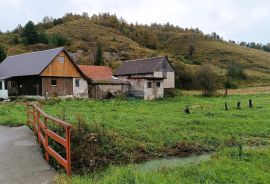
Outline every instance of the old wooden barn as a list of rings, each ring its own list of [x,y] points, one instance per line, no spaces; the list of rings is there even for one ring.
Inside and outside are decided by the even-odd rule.
[[[2,90],[7,90],[9,96],[67,96],[69,95],[81,97],[88,97],[88,87],[87,80],[85,79],[83,74],[68,54],[64,48],[57,48],[55,49],[47,50],[12,56],[7,57],[0,65],[0,77]]]

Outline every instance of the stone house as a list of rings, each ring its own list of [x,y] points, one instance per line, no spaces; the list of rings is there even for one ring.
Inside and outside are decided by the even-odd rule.
[[[114,75],[116,77],[122,80],[129,80],[131,84],[130,94],[133,96],[145,99],[145,100],[149,100],[164,97],[164,90],[172,88],[175,88],[175,71],[173,67],[169,61],[167,57],[154,57],[152,58],[142,59],[126,61],[122,63],[122,64],[117,70]]]

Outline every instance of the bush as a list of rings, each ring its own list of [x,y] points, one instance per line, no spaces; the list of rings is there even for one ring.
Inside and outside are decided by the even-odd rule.
[[[48,41],[49,45],[54,46],[63,46],[67,44],[68,40],[66,37],[58,33],[56,33],[51,35],[50,35],[48,39]]]
[[[39,43],[49,44],[48,43],[48,37],[46,33],[43,32],[38,34],[38,39]]]
[[[178,92],[177,89],[172,88],[170,89],[164,89],[164,96],[167,97],[174,97],[178,96]]]
[[[175,72],[175,76],[176,86],[177,88],[190,89],[198,89],[199,87],[197,82],[196,81],[197,79],[195,74],[196,74],[192,69],[183,64],[179,63],[175,64],[174,63]]]
[[[211,96],[215,94],[218,87],[218,81],[217,83],[218,76],[211,70],[212,69],[206,66],[204,66],[200,68],[200,69],[197,73],[197,79],[198,83],[203,91],[203,95],[207,96]]]
[[[94,124],[90,126],[81,116],[80,113],[76,115],[77,122],[74,126],[72,130],[71,136],[71,140],[72,148],[71,146],[72,166],[73,170],[80,173],[93,173],[97,170],[114,163],[129,161],[128,160],[127,154],[122,151],[116,143],[119,138],[117,133],[107,130],[103,124]]]
[[[13,36],[13,37],[11,41],[11,44],[15,45],[20,43],[19,39],[17,35]]]

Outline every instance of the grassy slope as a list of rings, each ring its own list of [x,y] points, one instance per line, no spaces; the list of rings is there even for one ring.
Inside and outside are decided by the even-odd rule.
[[[240,62],[246,67],[249,80],[242,82],[244,86],[252,86],[269,85],[270,77],[269,73],[270,61],[270,53],[258,50],[252,49],[214,40],[208,39],[188,33],[172,33],[168,40],[164,43],[160,50],[153,50],[146,48],[115,30],[97,25],[88,20],[80,19],[80,20],[68,22],[64,24],[56,26],[46,31],[49,33],[60,33],[66,35],[70,41],[70,45],[66,46],[70,52],[77,52],[78,60],[81,63],[90,63],[89,60],[93,61],[93,54],[95,51],[97,41],[101,43],[105,52],[106,61],[111,64],[114,69],[119,65],[118,61],[123,60],[136,58],[147,57],[158,54],[169,55],[173,62],[184,62],[189,63],[196,68],[201,66],[191,64],[189,60],[184,59],[184,56],[187,55],[189,47],[194,44],[195,50],[195,54],[192,59],[201,63],[208,63],[219,75],[223,75],[227,72],[220,68],[226,68],[226,62],[231,61]],[[27,52],[35,50],[40,50],[50,48],[46,45],[41,45],[23,46],[22,44],[16,45],[10,44],[13,36],[11,33],[0,36],[0,43],[6,48],[9,55]]]

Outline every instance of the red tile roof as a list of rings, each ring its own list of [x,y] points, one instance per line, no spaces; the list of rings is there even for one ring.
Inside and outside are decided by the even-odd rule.
[[[111,68],[107,66],[98,66],[82,65],[78,65],[82,72],[89,78],[93,80],[111,79],[112,79],[113,74]]]

